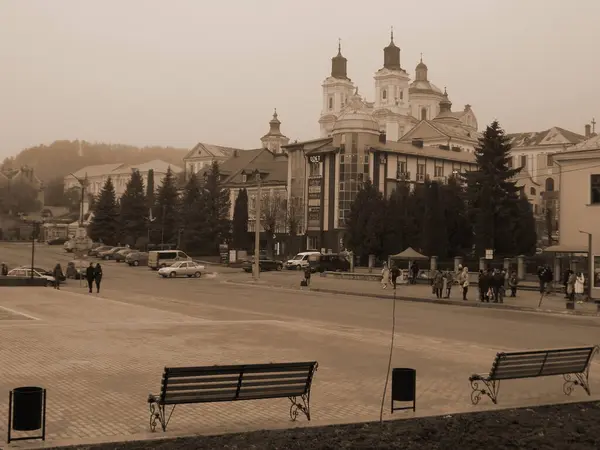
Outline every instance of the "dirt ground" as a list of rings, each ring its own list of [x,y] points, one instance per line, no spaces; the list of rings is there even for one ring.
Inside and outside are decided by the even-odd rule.
[[[564,449],[575,450],[600,449],[600,402],[585,402],[527,408],[389,421],[381,425],[376,422],[337,426],[297,428],[285,430],[263,431],[213,436],[201,436],[155,441],[141,441],[85,446],[67,447],[74,450],[129,450],[152,449],[162,450],[271,449],[309,449],[322,450],[345,449],[400,449],[471,450],[492,449],[496,450],[511,449]]]

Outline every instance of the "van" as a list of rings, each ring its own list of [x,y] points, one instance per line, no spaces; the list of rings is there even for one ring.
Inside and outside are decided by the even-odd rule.
[[[157,270],[162,267],[166,267],[176,262],[181,261],[192,261],[191,257],[188,256],[185,252],[178,250],[163,250],[161,251],[150,251],[148,255],[148,266],[153,270]]]
[[[289,270],[295,269],[298,270],[303,269],[310,265],[310,261],[318,261],[321,254],[320,252],[316,252],[303,252],[299,253],[291,259],[285,263],[285,267]]]
[[[325,254],[321,254],[318,259],[314,261],[310,260],[310,265],[313,272],[317,272],[322,273],[326,271],[341,272],[346,272],[350,270],[350,263],[346,256],[342,254],[330,253]]]

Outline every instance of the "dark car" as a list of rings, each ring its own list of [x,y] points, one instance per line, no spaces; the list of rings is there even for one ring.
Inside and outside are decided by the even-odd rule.
[[[99,253],[102,252],[110,250],[114,246],[110,246],[100,245],[100,246],[93,248],[92,246],[92,249],[88,251],[88,255],[91,256],[98,256]]]
[[[117,253],[118,252],[127,248],[125,247],[114,247],[109,250],[97,253],[97,257],[104,260],[114,260]]]
[[[267,258],[260,257],[259,262],[259,269],[262,273],[262,271],[270,271],[275,270],[280,271],[283,267],[283,262]],[[251,259],[243,263],[242,267],[245,272],[251,273],[253,270],[254,262],[254,258]]]
[[[309,261],[312,271],[322,273],[326,271],[341,272],[350,271],[350,263],[345,255],[333,253],[328,253],[326,254],[321,254],[317,259],[313,261]]]
[[[125,249],[119,251],[114,254],[112,259],[113,259],[117,262],[122,262],[126,260],[126,256],[134,251],[135,250],[129,249]]]
[[[53,238],[55,239],[48,240],[47,243],[49,245],[62,245],[69,240],[66,238]]]
[[[126,255],[125,262],[131,266],[147,266],[148,262],[148,258],[149,256],[147,252],[134,251]]]

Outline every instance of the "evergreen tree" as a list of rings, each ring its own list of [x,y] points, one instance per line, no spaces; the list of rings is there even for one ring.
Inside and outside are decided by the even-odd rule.
[[[95,241],[99,241],[109,245],[116,245],[119,234],[119,214],[114,187],[111,178],[109,177],[102,189],[95,204],[94,215],[88,230],[89,236]]]
[[[178,229],[180,222],[178,195],[177,187],[175,181],[175,177],[169,166],[165,176],[157,191],[156,198],[156,219],[154,229],[160,230],[161,236],[161,243],[176,243],[178,236]]]
[[[396,187],[392,192],[386,203],[385,214],[385,233],[383,241],[383,245],[385,252],[391,255],[399,253],[403,251],[411,245],[411,240],[415,234],[412,225],[413,221],[410,215],[410,198],[411,194],[409,182],[403,181],[399,181]]]
[[[185,187],[182,202],[182,211],[181,215],[183,232],[181,238],[182,248],[189,253],[203,254],[211,249],[212,243],[207,241],[206,212],[206,194],[199,182],[196,174],[192,173]]]
[[[441,188],[439,182],[426,180],[424,184],[424,190],[425,206],[423,227],[422,244],[421,246],[425,254],[429,256],[437,256],[442,259],[448,257],[448,243],[447,226],[445,218],[445,207]]]
[[[348,248],[352,250],[363,259],[371,254],[381,256],[383,249],[383,240],[385,233],[385,202],[381,193],[369,180],[363,184],[351,206],[349,215],[346,221],[346,243]]]
[[[534,255],[536,251],[537,245],[536,222],[531,205],[525,195],[522,195],[517,202],[517,208],[514,215],[513,222],[515,225],[513,229],[514,236],[515,254],[518,255]]]
[[[213,252],[217,253],[220,244],[229,240],[231,232],[231,225],[229,217],[231,204],[230,203],[230,195],[229,190],[222,187],[221,182],[221,176],[218,163],[215,160],[207,173],[206,181],[204,185],[206,192],[206,223],[208,236],[210,236]]]
[[[514,237],[519,200],[518,189],[512,179],[521,170],[509,168],[512,158],[509,153],[511,148],[508,138],[496,120],[486,128],[475,151],[477,170],[469,172],[463,175],[467,185],[467,196],[470,212],[470,219],[473,223],[476,255],[480,256],[484,255],[486,249],[494,249],[497,255],[514,255],[516,251]]]
[[[249,246],[248,223],[249,211],[247,189],[240,189],[234,205],[232,229],[232,235],[233,245],[235,249],[242,249],[247,250]]]
[[[445,207],[445,219],[448,241],[448,256],[452,257],[457,256],[462,256],[470,253],[472,245],[472,227],[468,217],[467,207],[465,199],[465,191],[460,180],[452,175],[449,179],[447,184],[442,187],[442,191],[443,203]]]
[[[137,171],[133,171],[130,179],[127,184],[126,189],[120,200],[121,244],[135,245],[138,239],[146,234],[146,222],[144,218],[147,213],[147,206],[142,175]]]

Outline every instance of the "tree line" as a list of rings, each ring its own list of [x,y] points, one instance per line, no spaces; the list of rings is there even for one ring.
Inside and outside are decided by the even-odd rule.
[[[346,246],[357,254],[364,256],[372,254],[382,258],[401,252],[410,246],[429,256],[437,256],[442,259],[457,256],[484,256],[486,249],[493,249],[497,256],[514,256],[520,254],[534,254],[537,241],[535,220],[530,202],[514,181],[521,168],[511,168],[510,146],[509,141],[498,122],[494,121],[484,132],[475,151],[477,169],[450,177],[445,183],[427,180],[422,184],[412,185],[404,180],[399,180],[395,189],[387,199],[369,180],[363,185],[352,205],[346,224]]]

